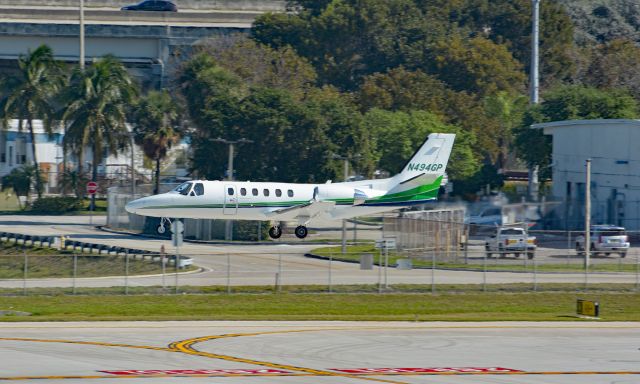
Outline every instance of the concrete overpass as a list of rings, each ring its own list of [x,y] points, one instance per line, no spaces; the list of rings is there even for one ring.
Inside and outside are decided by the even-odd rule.
[[[285,10],[285,1],[273,0],[188,0],[176,1],[181,10],[177,13],[155,12],[123,12],[118,9],[132,1],[104,0],[85,0],[87,5],[85,13],[86,61],[112,53],[125,62],[132,74],[140,80],[144,87],[163,87],[178,65],[190,52],[193,46],[202,39],[238,33],[246,33],[257,16],[265,12],[276,12]],[[0,71],[7,72],[15,68],[15,59],[42,44],[51,46],[57,58],[67,62],[77,62],[79,55],[79,25],[78,0],[0,0]]]

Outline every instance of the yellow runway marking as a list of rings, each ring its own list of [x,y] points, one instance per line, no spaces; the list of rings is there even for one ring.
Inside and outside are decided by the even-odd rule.
[[[194,348],[195,344],[218,339],[279,334],[348,330],[353,330],[353,327],[328,327],[311,329],[282,330],[259,332],[225,334],[200,337],[171,343],[166,347],[159,347],[114,343],[52,339],[8,338],[0,338],[0,341],[18,341],[48,343],[57,343],[154,350],[168,352],[175,352],[221,360],[243,363],[291,371],[291,373],[238,374],[221,373],[217,374],[197,374],[193,375],[181,374],[164,374],[120,376],[114,375],[58,376],[30,376],[0,377],[1,381],[15,380],[56,379],[114,379],[186,377],[228,377],[269,376],[330,376],[394,384],[407,384],[402,382],[373,377],[390,376],[479,375],[640,375],[640,371],[545,371],[529,372],[525,371],[503,372],[418,372],[347,374],[343,373],[249,359],[200,351]],[[455,326],[451,327],[416,327],[411,329],[482,328],[505,328],[498,326],[480,326],[474,327]],[[380,329],[383,327],[364,327],[359,329]]]

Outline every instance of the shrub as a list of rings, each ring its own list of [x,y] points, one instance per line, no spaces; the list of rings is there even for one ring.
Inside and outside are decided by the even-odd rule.
[[[47,213],[64,213],[81,210],[82,208],[82,201],[74,197],[42,197],[37,200],[32,204],[31,209],[33,211]]]

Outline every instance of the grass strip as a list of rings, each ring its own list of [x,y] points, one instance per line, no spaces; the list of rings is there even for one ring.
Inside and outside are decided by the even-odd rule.
[[[486,271],[522,272],[534,272],[534,268],[537,272],[584,272],[583,260],[572,263],[542,263],[523,259],[509,259],[487,258],[486,263]],[[323,247],[312,250],[310,254],[327,258],[331,257],[333,261],[359,262],[362,254],[374,254],[374,265],[380,265],[380,251],[372,245],[364,245],[347,246],[347,253],[341,253],[341,247]],[[639,269],[636,263],[618,261],[591,263],[590,272],[626,272],[635,273]],[[436,260],[436,269],[450,269],[472,271],[483,271],[485,267],[483,260],[475,258],[472,262],[468,263],[441,261]],[[432,268],[432,262],[430,257],[425,258],[411,257],[412,265],[416,268]],[[394,267],[399,259],[407,258],[407,256],[398,254],[390,250],[388,257],[389,266]]]
[[[542,292],[532,293],[497,292],[485,293],[479,292],[462,294],[443,291],[439,294],[409,293],[359,294],[348,293],[334,294],[283,293],[279,294],[214,294],[74,296],[36,296],[0,297],[0,310],[30,312],[32,316],[1,316],[0,321],[75,321],[140,320],[340,320],[373,321],[551,321],[576,320],[575,313],[576,299],[580,298],[599,301],[601,310],[601,319],[607,321],[640,321],[640,294],[633,292]]]

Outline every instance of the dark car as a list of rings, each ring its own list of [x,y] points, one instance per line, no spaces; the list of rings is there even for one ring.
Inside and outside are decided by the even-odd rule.
[[[159,0],[144,0],[137,4],[122,7],[121,10],[126,11],[156,11],[177,12],[177,6],[173,3],[169,1]]]

